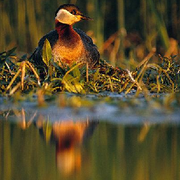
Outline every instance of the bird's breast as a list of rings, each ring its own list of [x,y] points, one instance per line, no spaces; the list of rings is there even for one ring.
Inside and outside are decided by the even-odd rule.
[[[52,53],[54,57],[54,61],[57,62],[59,62],[63,64],[71,66],[73,63],[78,62],[86,61],[85,59],[86,55],[85,54],[86,51],[83,43],[81,39],[78,34],[78,36],[76,37],[67,37],[59,38],[59,39],[55,45],[54,45],[52,49]]]

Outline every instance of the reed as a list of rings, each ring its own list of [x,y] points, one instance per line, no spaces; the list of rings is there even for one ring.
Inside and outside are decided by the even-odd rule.
[[[124,0],[119,0],[118,3],[118,25],[119,35],[118,37],[120,42],[118,43],[120,43],[119,48],[119,56],[117,57],[116,66],[120,67],[121,63],[124,59],[124,41],[126,34],[125,23],[125,19],[124,8],[125,8],[124,4]]]
[[[54,28],[54,12],[59,5],[65,3],[72,3],[77,4],[85,13],[95,19],[88,24],[86,23],[79,23],[77,26],[86,31],[91,35],[100,49],[103,47],[106,40],[110,38],[112,34],[118,32],[116,37],[108,47],[109,48],[102,51],[102,56],[106,57],[112,64],[120,66],[125,59],[129,59],[133,57],[135,61],[143,59],[152,48],[158,45],[162,49],[164,54],[170,46],[169,37],[172,37],[177,40],[180,40],[180,34],[178,33],[180,29],[180,24],[178,18],[180,15],[180,11],[177,10],[180,5],[179,0],[172,0],[171,2],[167,0],[156,1],[148,0],[135,0],[133,3],[129,0],[125,1],[121,0],[103,1],[104,0],[94,1],[85,1],[81,2],[76,0],[69,0],[53,1],[51,2],[47,0],[25,0],[27,1],[19,0],[7,1],[0,1],[0,14],[1,12],[0,20],[1,24],[0,29],[0,49],[1,51],[9,49],[17,45],[19,51],[31,53],[36,46],[40,38]],[[137,55],[139,51],[144,51],[141,56]],[[138,37],[135,36],[137,33],[142,42],[138,42]],[[131,34],[131,38],[129,40],[129,34]],[[130,52],[128,56],[126,52]]]

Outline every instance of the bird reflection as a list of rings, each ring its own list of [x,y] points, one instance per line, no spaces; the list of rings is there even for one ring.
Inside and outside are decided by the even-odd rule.
[[[39,130],[40,134],[46,142],[50,142],[52,144],[56,146],[56,164],[59,171],[65,175],[69,175],[81,169],[82,163],[82,153],[81,148],[84,143],[85,142],[90,138],[94,131],[94,130],[98,123],[98,121],[82,120],[84,119],[73,121],[71,118],[70,120],[58,121],[51,122],[46,120],[46,118],[40,114],[36,112],[32,113],[32,115],[28,116],[23,107],[21,110],[11,110],[6,112],[6,117],[10,116],[8,115],[10,114],[14,114],[17,118],[19,127],[24,130],[28,129],[33,123],[34,121],[36,126]]]
[[[84,142],[88,140],[88,139],[92,134],[97,124],[97,120],[96,122],[91,122],[88,120],[84,121],[80,120],[75,122],[71,120],[68,120],[64,121],[58,121],[53,123],[51,127],[51,129],[50,138],[46,137],[49,133],[46,132],[49,128],[45,128],[46,130],[45,132],[44,128],[43,130],[44,124],[43,122],[37,122],[37,126],[38,126],[41,133],[46,140],[50,139],[50,143],[51,142],[55,143],[56,147],[56,162],[58,170],[65,175],[69,175],[80,170],[82,165],[82,158],[81,147]]]

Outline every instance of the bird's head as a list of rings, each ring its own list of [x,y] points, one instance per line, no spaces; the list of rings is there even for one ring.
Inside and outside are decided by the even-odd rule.
[[[61,23],[63,24],[72,25],[75,23],[80,21],[81,20],[90,20],[92,19],[86,16],[81,13],[78,7],[72,4],[63,4],[65,5],[61,5],[57,10],[55,14],[55,20],[56,20]]]

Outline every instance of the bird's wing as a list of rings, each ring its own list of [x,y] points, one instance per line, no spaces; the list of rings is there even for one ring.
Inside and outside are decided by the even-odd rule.
[[[75,28],[74,29],[80,36],[83,42],[85,47],[88,52],[88,57],[87,57],[89,62],[91,63],[95,63],[99,62],[100,55],[96,45],[93,42],[91,38],[87,35],[86,34],[86,33],[79,29]]]
[[[38,44],[39,47],[42,48],[44,44],[44,42],[47,38],[50,43],[52,48],[57,41],[58,39],[58,34],[56,30],[52,30],[54,31],[51,31],[47,34],[41,38]]]

